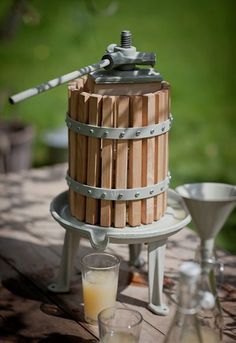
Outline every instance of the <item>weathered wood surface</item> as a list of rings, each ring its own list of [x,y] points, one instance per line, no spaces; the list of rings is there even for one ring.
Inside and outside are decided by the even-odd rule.
[[[116,142],[116,157],[115,180],[115,187],[119,189],[127,189],[127,180],[128,158],[128,140],[119,140]],[[129,97],[124,96],[120,96],[117,101],[116,122],[116,127],[129,127]],[[125,227],[127,219],[126,212],[126,201],[119,201],[114,203],[114,227]]]
[[[129,161],[129,171],[128,188],[138,188],[142,186],[142,139],[137,139],[130,142]],[[134,96],[131,100],[130,109],[131,107],[130,116],[130,127],[142,127],[142,96]],[[130,201],[128,209],[129,212],[128,217],[128,224],[131,226],[137,226],[141,224],[141,207],[142,203],[141,200],[136,200],[134,201]]]
[[[89,158],[87,160],[87,184],[91,186],[100,186],[99,181],[100,183],[100,139],[92,137],[88,137],[88,154]],[[101,102],[102,97],[97,95],[91,95],[89,99],[89,124],[96,125],[101,125]],[[97,224],[99,220],[98,221],[99,211],[99,200],[87,197],[86,200],[86,222],[90,224]]]
[[[64,178],[67,168],[66,164],[53,167],[39,169],[6,176],[0,174],[0,342],[67,342],[90,343],[98,341],[98,331],[96,326],[92,326],[84,322],[81,283],[81,276],[79,270],[79,258],[92,249],[87,240],[82,240],[76,259],[76,264],[72,280],[70,293],[57,295],[47,291],[47,285],[53,281],[58,271],[64,235],[64,231],[51,217],[49,211],[49,204],[53,197],[67,188]],[[182,261],[193,258],[199,239],[188,229],[183,230],[169,239],[166,254],[165,279],[165,288],[166,300],[171,309],[169,317],[162,317],[152,314],[146,307],[148,298],[147,279],[147,252],[144,244],[142,254],[146,264],[140,273],[130,268],[128,264],[128,246],[110,244],[107,250],[119,256],[122,260],[119,279],[118,301],[121,306],[135,308],[141,312],[144,318],[140,343],[163,342],[164,336],[167,331],[175,310],[175,306],[170,297],[175,291],[178,267]],[[234,342],[236,338],[235,308],[236,294],[236,278],[235,273],[236,257],[224,252],[217,252],[225,264],[225,278],[221,294],[221,301],[224,311],[225,328],[224,333],[224,342]]]
[[[113,141],[110,139],[102,139],[101,166],[101,170],[103,171],[101,177],[101,187],[103,188],[112,189],[113,171]],[[113,127],[114,121],[114,115],[115,105],[114,107],[115,98],[110,96],[105,96],[103,100],[102,117],[102,126],[107,127]],[[112,201],[102,200],[101,201],[100,225],[106,227],[111,226],[112,222]]]

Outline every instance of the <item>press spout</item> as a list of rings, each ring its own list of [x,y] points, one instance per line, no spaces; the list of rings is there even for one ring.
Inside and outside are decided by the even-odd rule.
[[[109,237],[105,234],[107,233],[100,231],[102,230],[91,230],[90,232],[90,236],[89,238],[92,248],[98,251],[104,251],[106,248],[109,242]]]

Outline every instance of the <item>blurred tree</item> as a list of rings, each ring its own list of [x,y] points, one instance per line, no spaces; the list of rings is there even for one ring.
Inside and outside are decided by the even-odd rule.
[[[88,0],[86,1],[85,2],[87,7],[89,11],[100,14],[105,15],[110,15],[114,14],[117,10],[119,6],[117,1],[107,0],[105,2],[103,1],[92,0]]]
[[[30,4],[28,0],[14,0],[8,9],[7,9],[2,21],[0,24],[0,40],[7,42],[13,39],[17,33],[20,27],[22,22],[28,25],[35,25],[39,24],[40,20],[40,15],[38,10]],[[93,0],[86,0],[85,4],[88,10],[89,11],[95,14],[110,15],[114,14],[118,8],[118,1],[106,0],[99,1]]]
[[[7,42],[13,39],[17,33],[19,29],[22,22],[26,24],[34,25],[39,24],[40,20],[40,16],[38,11],[31,5],[29,4],[28,0],[14,0],[11,5],[6,12],[0,25],[0,40]]]
[[[23,14],[25,13],[27,6],[27,0],[16,0],[12,2],[12,4],[5,15],[0,27],[0,39],[6,41],[8,41],[14,37],[18,30],[22,21]]]

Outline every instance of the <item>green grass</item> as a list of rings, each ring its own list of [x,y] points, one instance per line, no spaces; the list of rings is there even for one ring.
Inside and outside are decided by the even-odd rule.
[[[172,176],[172,187],[186,182],[209,181],[236,183],[235,163],[236,159],[236,129],[236,119],[235,92],[236,88],[235,57],[235,0],[215,0],[203,1],[171,0],[167,1],[149,0],[145,1],[133,0],[126,1],[114,0],[118,5],[118,9],[113,15],[107,16],[102,13],[95,13],[89,10],[86,1],[73,0],[67,1],[30,1],[40,15],[40,22],[36,25],[28,25],[23,23],[14,40],[0,45],[0,93],[3,94],[0,117],[10,117],[17,116],[28,122],[33,122],[38,131],[34,153],[34,164],[37,166],[45,163],[46,150],[41,141],[41,135],[47,129],[64,125],[64,116],[67,106],[67,91],[65,85],[15,106],[10,106],[7,102],[7,94],[14,93],[99,60],[108,44],[113,42],[118,43],[121,29],[130,29],[133,33],[133,44],[141,51],[155,51],[157,55],[157,68],[172,85],[172,112],[174,116],[174,124],[170,137],[170,168]],[[236,216],[234,211],[219,236],[218,244],[236,253],[236,229]],[[2,0],[0,4],[0,18],[2,18],[11,1]],[[103,8],[109,1],[96,0],[98,7]]]

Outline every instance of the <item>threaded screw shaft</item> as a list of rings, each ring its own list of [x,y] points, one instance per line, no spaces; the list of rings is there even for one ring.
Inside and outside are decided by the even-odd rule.
[[[132,44],[132,35],[130,31],[129,31],[126,30],[121,32],[121,45],[119,45],[123,48],[130,48]]]

